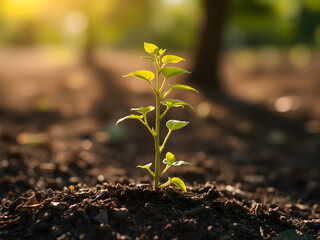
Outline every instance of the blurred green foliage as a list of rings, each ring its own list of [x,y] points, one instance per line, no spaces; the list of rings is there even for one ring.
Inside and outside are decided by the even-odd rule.
[[[202,0],[107,0],[97,0],[93,1],[79,0],[67,0],[63,1],[47,0],[0,0],[0,45],[26,45],[57,44],[84,47],[89,44],[99,45],[134,46],[140,45],[142,41],[156,42],[162,45],[172,48],[188,49],[194,46],[201,30],[201,25],[203,18]],[[286,46],[297,43],[320,47],[320,24],[319,20],[320,8],[320,1],[314,0],[230,0],[225,34],[224,38],[227,47],[232,48],[261,45],[267,45]]]
[[[315,45],[320,46],[319,35],[320,24],[319,20],[320,6],[320,1],[308,0],[231,0],[228,24],[225,39],[229,46],[233,47],[259,45],[270,45],[285,46],[299,43],[309,45]]]

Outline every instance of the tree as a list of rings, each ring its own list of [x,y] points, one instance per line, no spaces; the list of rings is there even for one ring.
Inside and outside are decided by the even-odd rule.
[[[222,0],[203,0],[205,15],[204,23],[200,39],[198,43],[198,48],[197,50],[194,68],[192,72],[191,79],[195,84],[199,86],[204,88],[209,87],[217,91],[222,91],[222,85],[220,80],[219,69],[219,63],[220,55],[222,47],[222,41],[223,31],[225,24],[228,0],[220,1]]]
[[[267,109],[261,105],[252,104],[229,95],[224,91],[220,74],[220,56],[223,45],[222,42],[224,27],[225,27],[227,11],[229,6],[229,0],[219,1],[221,0],[203,0],[205,20],[198,45],[195,62],[194,69],[192,70],[191,81],[200,88],[202,92],[208,96],[213,101],[219,104],[223,105],[234,113],[236,113],[248,119],[264,124],[268,123],[272,126],[290,130],[291,132],[298,133],[301,129],[301,124],[289,120],[285,117],[279,115]],[[262,7],[260,2],[256,2],[253,0],[245,0],[236,2],[243,6],[249,6],[261,10],[258,14],[264,13],[268,13],[268,8]]]

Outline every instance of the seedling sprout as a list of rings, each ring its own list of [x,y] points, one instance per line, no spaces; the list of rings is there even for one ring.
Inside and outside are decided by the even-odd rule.
[[[190,123],[188,121],[170,120],[166,122],[166,127],[168,128],[168,132],[162,143],[160,145],[160,125],[161,121],[169,110],[173,107],[180,107],[184,108],[186,106],[194,110],[194,108],[187,102],[181,100],[166,98],[172,91],[179,90],[189,90],[197,92],[197,90],[189,86],[181,84],[168,85],[168,90],[166,87],[168,79],[177,75],[190,72],[183,69],[175,67],[167,67],[168,64],[175,64],[185,60],[179,56],[171,55],[164,55],[167,49],[159,49],[159,47],[151,43],[144,43],[144,50],[150,55],[140,57],[151,61],[155,68],[155,75],[153,72],[146,70],[141,70],[135,71],[124,76],[125,77],[132,76],[139,79],[145,80],[155,94],[156,102],[155,106],[151,106],[136,108],[130,109],[138,114],[132,114],[119,119],[116,124],[117,125],[121,122],[128,119],[134,119],[140,121],[148,130],[154,139],[155,151],[154,171],[151,170],[152,163],[136,166],[145,169],[151,174],[154,179],[154,189],[160,189],[172,184],[174,184],[181,189],[186,192],[186,187],[184,182],[178,177],[169,177],[167,182],[160,185],[159,182],[159,178],[166,173],[169,168],[173,166],[192,165],[188,162],[182,161],[177,161],[175,156],[171,152],[167,152],[163,161],[162,162],[166,165],[162,171],[160,168],[160,157],[172,132],[181,129]],[[154,110],[156,111],[155,126],[151,127],[148,121],[147,114]],[[160,107],[163,104],[166,108],[162,113]]]

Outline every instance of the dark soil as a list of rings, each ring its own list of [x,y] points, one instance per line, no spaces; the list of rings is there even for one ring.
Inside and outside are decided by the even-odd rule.
[[[1,199],[0,220],[0,239],[226,239],[271,239],[285,230],[294,229],[308,233],[316,239],[320,233],[320,187],[311,169],[306,166],[299,168],[292,161],[290,165],[278,155],[283,151],[277,149],[266,153],[255,161],[237,155],[229,157],[233,163],[225,161],[217,151],[225,151],[222,147],[212,149],[212,153],[199,152],[195,154],[189,153],[193,167],[183,167],[169,171],[170,176],[178,176],[186,181],[188,192],[184,193],[172,186],[160,191],[154,191],[151,186],[151,178],[142,170],[134,168],[138,163],[152,161],[152,153],[142,152],[136,144],[143,141],[132,138],[125,141],[127,143],[107,141],[103,132],[87,131],[86,135],[82,133],[89,124],[88,120],[73,120],[72,124],[65,121],[61,124],[50,127],[56,130],[54,134],[47,130],[47,135],[32,135],[28,132],[15,135],[4,130],[1,135],[0,195]],[[35,140],[25,144],[17,143],[27,136]],[[19,129],[18,125],[8,123],[9,129]],[[179,153],[180,158],[187,159],[186,153]],[[257,154],[251,149],[250,155],[261,154],[260,149]],[[197,143],[190,143],[195,149]],[[153,148],[145,143],[149,150]],[[68,126],[75,126],[76,131]],[[191,148],[183,152],[193,151]],[[243,153],[247,158],[249,153]]]
[[[113,125],[117,119],[127,114],[130,107],[152,104],[152,95],[139,84],[137,89],[116,85],[118,77],[132,70],[119,59],[117,73],[108,73],[105,68],[89,69],[85,67],[56,69],[39,68],[44,72],[37,72],[31,85],[35,87],[50,75],[55,81],[56,86],[41,85],[41,94],[32,99],[22,96],[23,90],[16,89],[17,83],[23,83],[27,74],[15,64],[0,65],[0,75],[7,97],[0,103],[0,239],[223,239],[273,239],[282,233],[292,239],[320,239],[320,145],[316,114],[319,110],[301,105],[300,110],[282,115],[300,126],[298,131],[287,130],[284,122],[276,126],[272,123],[256,121],[231,110],[221,102],[215,103],[200,94],[195,97],[190,92],[180,97],[198,107],[196,115],[180,109],[168,117],[191,121],[190,126],[173,135],[165,149],[174,153],[179,159],[191,162],[194,166],[172,167],[161,181],[165,182],[167,176],[182,178],[186,183],[188,192],[184,193],[172,186],[156,191],[151,188],[152,179],[145,171],[135,166],[153,162],[153,142],[146,130],[135,122],[129,122],[117,128]],[[71,90],[64,86],[63,76],[72,72],[78,72],[94,79],[87,88]],[[99,87],[106,90],[105,97],[96,102],[93,94]],[[99,85],[102,75],[109,80]],[[114,61],[110,61],[108,65],[117,70]],[[57,89],[58,95],[52,94],[51,89]],[[10,83],[10,75],[14,76],[15,82]],[[51,99],[51,108],[45,104]],[[208,107],[212,110],[199,112]],[[73,113],[66,111],[71,106]]]
[[[45,191],[29,191],[13,201],[3,199],[2,204],[1,229],[0,238],[6,239],[157,239],[270,239],[282,230],[293,229],[302,229],[316,236],[320,225],[319,220],[302,220],[310,210],[308,206],[300,204],[295,205],[289,204],[283,209],[271,204],[261,204],[247,198],[244,192],[229,186],[208,184],[189,187],[186,194],[171,188],[167,188],[161,191],[154,190],[147,184],[111,185],[104,183],[91,188],[79,184],[75,186],[65,187],[63,191],[53,191],[49,189]]]

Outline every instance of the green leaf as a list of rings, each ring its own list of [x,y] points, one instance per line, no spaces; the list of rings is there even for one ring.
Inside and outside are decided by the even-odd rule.
[[[148,60],[152,60],[150,61],[155,62],[155,59],[153,57],[145,56],[140,56],[140,58],[147,59]]]
[[[183,161],[179,160],[181,161],[174,161],[176,162],[172,163],[172,166],[189,165],[193,165],[191,163]]]
[[[170,152],[167,152],[166,157],[163,161],[164,164],[169,165],[175,166],[186,165],[193,165],[189,163],[184,161],[176,161],[176,159],[174,155]]]
[[[166,67],[168,68],[163,68],[161,71],[162,74],[166,79],[180,74],[185,73],[191,73],[183,69],[174,67]]]
[[[150,164],[142,165],[144,166],[139,165],[136,167],[148,170],[150,174],[154,177],[155,175],[150,168],[152,164],[153,163],[148,163]]]
[[[126,116],[120,119],[116,122],[116,126],[117,125],[121,122],[127,119],[134,119],[138,120],[143,118],[143,116],[141,115],[136,115],[133,114]]]
[[[146,114],[151,111],[153,111],[155,107],[153,106],[149,106],[147,107],[133,108],[131,108],[131,111],[136,111],[142,114]]]
[[[122,77],[132,76],[136,77],[136,78],[145,80],[150,82],[150,81],[154,79],[154,77],[155,77],[153,72],[145,70],[138,70],[140,71],[136,71],[128,74]]]
[[[174,184],[178,187],[185,192],[187,191],[186,188],[185,184],[180,178],[176,177],[170,178],[169,176],[169,182]]]
[[[160,49],[159,52],[160,57],[161,56],[165,53],[166,49]]]
[[[136,167],[146,169],[150,169],[150,168],[152,164],[153,163],[148,163],[150,164],[143,165],[139,165]]]
[[[167,121],[166,125],[169,130],[177,130],[182,128],[189,124],[189,123],[190,122],[186,121],[171,120]]]
[[[167,165],[172,165],[172,163],[169,163],[167,159],[165,158],[162,162]]]
[[[173,90],[178,89],[187,90],[191,90],[197,92],[199,91],[187,85],[180,84],[170,85],[169,83],[169,87]]]
[[[193,165],[191,163],[183,161],[176,161],[172,163],[171,163],[166,159],[164,159],[163,162],[164,164],[173,166],[188,165]]]
[[[166,99],[166,100],[161,102],[161,104],[162,104],[168,107],[168,108],[173,107],[182,107],[187,106],[191,108],[191,109],[195,111],[195,109],[188,103],[181,100],[171,99]]]
[[[179,63],[180,61],[184,61],[186,60],[178,56],[172,55],[167,55],[162,58],[162,62],[165,64],[170,63]]]
[[[156,44],[148,43],[144,42],[144,48],[147,53],[155,55],[157,52],[158,54],[159,49],[158,46],[154,45]]]
[[[176,160],[175,156],[170,152],[167,152],[166,154],[166,158],[163,160],[163,164],[164,163],[168,165],[172,165]]]

